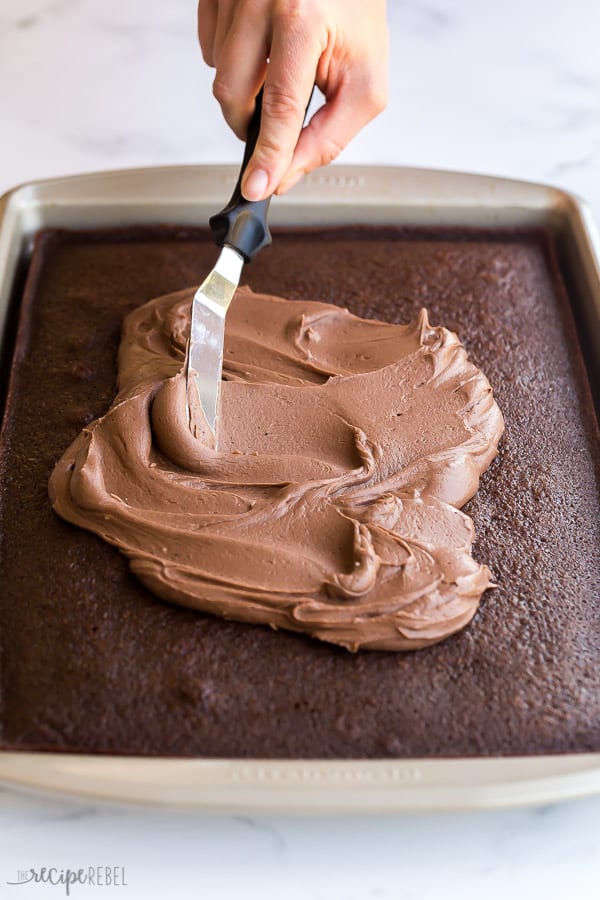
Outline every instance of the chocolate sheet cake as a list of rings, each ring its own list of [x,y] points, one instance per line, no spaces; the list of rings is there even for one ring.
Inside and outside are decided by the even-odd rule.
[[[1,746],[124,753],[264,757],[387,757],[475,755],[600,750],[600,505],[597,486],[600,440],[568,302],[548,235],[535,233],[468,233],[379,228],[278,233],[274,244],[245,273],[252,289],[346,306],[356,315],[405,324],[426,306],[431,320],[457,332],[473,360],[488,376],[507,424],[500,452],[465,511],[473,518],[478,538],[473,555],[489,566],[497,587],[487,592],[470,626],[441,643],[412,653],[350,652],[300,635],[226,621],[164,603],[137,582],[117,549],[59,519],[51,509],[45,486],[52,468],[82,427],[107,410],[115,395],[116,355],[123,315],[153,297],[199,282],[214,261],[214,248],[203,231],[168,227],[84,233],[49,232],[38,238],[26,286],[2,438],[0,617],[2,649]]]

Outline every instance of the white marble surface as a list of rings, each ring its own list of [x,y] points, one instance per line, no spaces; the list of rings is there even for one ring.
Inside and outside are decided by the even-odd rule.
[[[198,814],[162,813],[100,807],[83,802],[46,800],[0,789],[0,898],[63,897],[62,888],[37,885],[9,887],[19,868],[124,865],[128,884],[125,888],[72,888],[72,897],[103,896],[108,890],[132,898],[263,898],[267,900],[362,900],[368,898],[491,898],[595,898],[600,896],[600,798],[535,809],[479,814],[353,819],[214,818]],[[389,0],[392,35],[392,88],[390,109],[349,147],[340,160],[345,162],[418,165],[479,171],[553,182],[584,195],[600,218],[600,4],[595,0]],[[194,0],[0,0],[0,191],[25,180],[95,169],[174,163],[239,161],[240,145],[226,130],[210,92],[211,74],[204,66],[195,42]]]

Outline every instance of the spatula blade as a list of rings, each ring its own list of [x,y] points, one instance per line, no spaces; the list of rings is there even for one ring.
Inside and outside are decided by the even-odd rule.
[[[203,429],[198,413],[200,407],[214,438],[214,447],[217,442],[218,420],[226,312],[237,288],[244,260],[234,249],[224,246],[215,267],[199,288],[193,299],[190,335],[187,362],[187,398],[188,420],[192,434],[199,438]]]

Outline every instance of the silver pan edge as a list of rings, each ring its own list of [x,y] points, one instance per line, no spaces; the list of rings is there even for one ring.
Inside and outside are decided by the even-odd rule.
[[[220,812],[333,813],[359,814],[444,810],[476,810],[546,803],[600,793],[600,753],[495,758],[371,760],[299,760],[182,759],[19,751],[0,753],[0,782],[25,790],[90,798],[96,801],[211,810]],[[589,337],[588,364],[600,371],[600,239],[587,205],[574,195],[549,186],[482,175],[407,168],[333,166],[307,177],[288,197],[277,200],[271,208],[272,225],[379,224],[493,226],[548,226],[557,233],[559,250],[568,269],[580,323]],[[206,221],[235,183],[236,166],[179,166],[105,172],[27,183],[0,197],[0,336],[5,334],[8,309],[21,259],[27,255],[36,231],[45,227],[93,228],[146,223],[198,224]]]

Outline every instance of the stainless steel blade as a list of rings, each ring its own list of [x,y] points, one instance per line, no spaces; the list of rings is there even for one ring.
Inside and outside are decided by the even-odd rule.
[[[239,253],[229,246],[224,246],[214,268],[197,291],[193,300],[190,334],[187,357],[187,406],[190,431],[198,438],[202,430],[202,421],[198,414],[199,404],[217,445],[218,419],[226,313],[238,285],[244,259]]]

